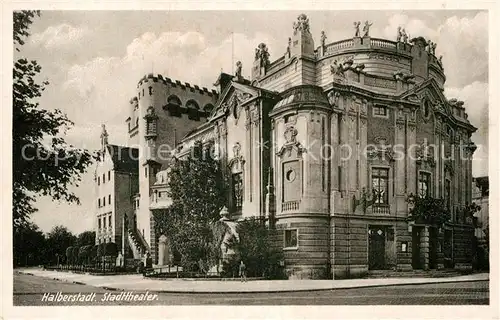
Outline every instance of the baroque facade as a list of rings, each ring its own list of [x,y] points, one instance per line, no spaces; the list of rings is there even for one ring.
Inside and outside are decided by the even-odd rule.
[[[315,47],[308,18],[302,13],[293,24],[282,54],[272,62],[266,43],[257,45],[250,79],[242,78],[240,62],[235,75],[221,73],[216,83],[218,92],[151,74],[138,81],[137,96],[130,100],[128,124],[130,145],[139,145],[138,178],[138,193],[129,195],[134,207],[130,214],[135,222],[129,223],[128,242],[137,254],[149,250],[155,263],[168,264],[168,234],[160,240],[154,231],[153,211],[167,207],[168,154],[183,158],[196,140],[214,144],[231,183],[228,209],[233,220],[256,216],[264,217],[275,231],[275,246],[283,248],[288,278],[336,278],[361,276],[370,270],[385,269],[403,270],[451,267],[469,268],[472,262],[471,241],[475,231],[472,222],[461,214],[461,208],[472,201],[472,157],[475,147],[470,138],[475,129],[468,121],[463,102],[443,96],[445,75],[441,57],[435,57],[436,44],[421,37],[409,39],[403,29],[398,29],[396,41],[373,38],[369,35],[370,23],[355,23],[354,37],[326,44],[327,35],[321,31],[321,45]],[[442,228],[407,222],[409,208],[407,198],[411,194],[444,199],[453,217]]]

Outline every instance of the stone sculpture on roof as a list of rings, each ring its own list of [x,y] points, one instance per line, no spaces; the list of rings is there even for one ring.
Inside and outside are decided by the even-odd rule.
[[[308,17],[304,14],[300,14],[297,19],[297,21],[293,23],[294,35],[296,35],[298,30],[299,31],[306,32],[310,32],[309,29],[309,21]]]

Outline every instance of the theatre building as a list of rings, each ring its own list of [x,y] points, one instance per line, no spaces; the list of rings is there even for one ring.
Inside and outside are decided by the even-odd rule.
[[[129,123],[130,144],[139,144],[138,191],[134,199],[140,205],[130,214],[136,216],[136,233],[142,234],[144,250],[150,251],[156,264],[168,264],[168,235],[155,235],[152,211],[167,207],[166,186],[168,161],[159,159],[157,149],[162,144],[175,145],[177,157],[185,156],[196,140],[215,144],[231,183],[228,207],[233,221],[261,215],[276,232],[274,245],[284,250],[284,264],[289,278],[313,279],[359,277],[372,270],[400,270],[448,268],[470,268],[472,264],[472,240],[475,232],[472,220],[462,214],[462,208],[472,200],[472,157],[475,147],[470,138],[476,128],[469,123],[463,102],[445,97],[443,87],[446,79],[442,59],[435,56],[435,44],[421,37],[409,39],[404,35],[393,40],[371,38],[368,25],[351,38],[326,44],[326,34],[315,29],[322,42],[315,46],[312,34],[313,26],[305,15],[300,15],[284,38],[282,48],[268,48],[264,43],[256,44],[254,63],[250,66],[237,65],[236,75],[221,74],[217,80],[218,90],[213,91],[150,74],[141,79],[137,87],[137,96],[131,100]],[[439,227],[407,221],[409,206],[407,199],[410,194],[444,199],[451,214],[451,220]],[[242,68],[251,75],[243,78]]]

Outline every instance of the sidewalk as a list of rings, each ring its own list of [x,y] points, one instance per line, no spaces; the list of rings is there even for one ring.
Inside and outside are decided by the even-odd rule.
[[[489,280],[489,273],[484,273],[446,278],[393,278],[371,279],[325,280],[262,280],[250,281],[243,283],[239,281],[193,281],[178,279],[161,280],[145,278],[141,275],[94,276],[85,274],[75,274],[67,272],[47,271],[39,269],[21,269],[13,271],[21,273],[63,281],[94,286],[112,290],[139,291],[181,293],[220,293],[279,292],[310,291],[385,286],[400,285],[445,283]]]

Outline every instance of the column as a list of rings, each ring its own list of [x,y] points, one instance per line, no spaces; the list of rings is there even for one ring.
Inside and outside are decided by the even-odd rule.
[[[399,106],[395,118],[394,131],[395,129],[395,138],[394,145],[397,146],[395,155],[396,157],[395,161],[393,179],[395,179],[395,188],[394,192],[396,199],[396,208],[392,209],[391,211],[395,212],[396,216],[405,216],[407,209],[406,198],[405,194],[406,190],[405,185],[407,181],[405,172],[406,166],[406,152],[402,157],[400,153],[405,149],[407,136],[406,135],[406,121],[403,106]]]

